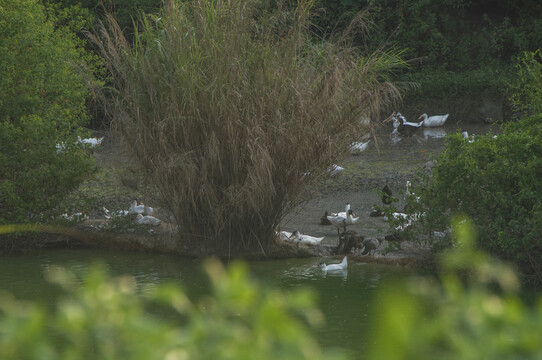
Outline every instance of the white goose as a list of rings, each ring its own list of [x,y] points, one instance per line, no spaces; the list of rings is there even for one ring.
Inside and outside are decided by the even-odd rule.
[[[340,264],[332,264],[326,265],[324,262],[320,263],[320,268],[325,271],[343,271],[347,269],[347,257],[345,256]]]
[[[146,215],[153,215],[155,210],[151,207],[146,206],[142,204],[138,205],[136,200],[133,200],[130,207],[129,214],[141,214],[145,216]]]
[[[424,113],[418,118],[421,119],[423,118],[423,126],[428,127],[438,127],[443,126],[447,119],[449,115],[450,114],[442,115],[437,115],[429,117],[426,113]]]
[[[308,235],[301,234],[301,233],[297,230],[293,232],[289,238],[290,241],[297,244],[313,245],[317,245],[325,238],[323,237],[315,237]]]

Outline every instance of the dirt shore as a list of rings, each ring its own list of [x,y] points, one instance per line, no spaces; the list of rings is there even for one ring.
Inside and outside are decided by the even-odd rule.
[[[359,217],[358,222],[348,228],[365,237],[374,237],[382,240],[390,233],[388,223],[381,217],[369,217],[374,204],[382,204],[377,191],[387,184],[401,203],[406,181],[415,179],[417,171],[427,165],[442,146],[442,141],[437,142],[422,135],[396,140],[389,139],[389,131],[385,130],[371,139],[371,146],[360,155],[348,157],[341,165],[345,169],[335,176],[327,178],[307,190],[307,200],[285,217],[280,227],[287,231],[297,230],[302,233],[325,238],[320,246],[285,247],[272,256],[279,257],[286,254],[300,256],[331,256],[340,241],[335,226],[319,224],[324,211],[343,212],[346,203],[350,203],[355,215]],[[78,191],[70,196],[67,202],[82,205],[70,211],[87,213],[87,219],[61,231],[60,235],[50,234],[39,238],[37,246],[92,246],[161,251],[190,255],[190,251],[179,247],[173,219],[160,202],[160,196],[147,184],[124,150],[105,134],[94,133],[96,137],[106,136],[93,155],[97,162],[97,170],[93,177],[81,185]],[[127,210],[132,198],[158,209],[158,216],[163,222],[157,227],[131,228],[130,223],[111,224],[107,217],[120,210]],[[427,249],[405,242],[392,252],[387,252],[388,244],[384,240],[374,256],[366,257],[365,261],[404,263],[417,260],[427,255]]]
[[[105,134],[94,133],[96,137],[106,136],[93,155],[97,162],[97,170],[93,177],[81,185],[78,191],[70,196],[67,203],[82,204],[71,211],[87,213],[88,218],[67,229],[62,229],[60,235],[49,234],[40,238],[38,247],[59,245],[112,247],[172,252],[184,255],[194,255],[187,249],[180,248],[176,240],[177,230],[171,215],[165,210],[158,194],[148,185],[123,149]],[[286,247],[269,256],[321,256],[332,255],[339,242],[338,230],[333,226],[319,224],[324,211],[343,212],[346,203],[350,203],[355,215],[359,217],[358,222],[348,228],[365,237],[375,237],[382,241],[389,232],[388,223],[381,217],[369,217],[374,204],[382,204],[377,191],[387,184],[401,202],[407,179],[413,181],[418,170],[424,167],[441,146],[421,136],[391,141],[386,130],[372,138],[370,147],[360,155],[350,157],[340,164],[345,169],[338,174],[323,180],[307,190],[307,200],[286,216],[281,225],[281,230],[291,231],[298,230],[302,233],[325,238],[319,246]],[[129,223],[113,224],[106,218],[119,210],[127,210],[133,198],[159,209],[157,217],[162,220],[162,225],[155,227],[131,228]],[[371,261],[400,262],[425,256],[426,250],[408,243],[402,243],[400,248],[390,252],[385,251],[388,247],[385,240],[374,255],[366,259]]]

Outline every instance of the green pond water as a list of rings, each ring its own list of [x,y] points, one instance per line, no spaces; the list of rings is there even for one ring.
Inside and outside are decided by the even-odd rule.
[[[378,320],[378,314],[375,309],[382,286],[393,279],[406,279],[413,274],[407,269],[395,266],[371,264],[350,261],[347,272],[334,274],[324,272],[318,268],[319,261],[340,262],[335,259],[310,258],[249,262],[251,272],[260,283],[286,292],[300,288],[311,288],[317,295],[319,308],[322,312],[326,321],[325,325],[312,332],[323,348],[332,348],[349,354],[351,358],[360,359],[364,356],[373,322]],[[201,268],[202,261],[157,254],[148,254],[136,252],[120,252],[86,249],[53,249],[17,256],[0,256],[0,288],[10,292],[20,299],[30,299],[53,305],[58,294],[58,288],[44,280],[44,272],[53,265],[61,266],[81,276],[93,263],[98,262],[105,265],[110,275],[130,275],[135,278],[139,285],[161,283],[165,281],[173,281],[181,284],[193,299],[208,291],[208,282]]]

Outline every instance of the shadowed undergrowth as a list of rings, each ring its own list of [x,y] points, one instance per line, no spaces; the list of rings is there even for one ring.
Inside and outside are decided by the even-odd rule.
[[[224,253],[244,251],[265,251],[275,243],[274,231],[286,213],[298,203],[298,196],[308,182],[325,174],[328,167],[345,156],[348,144],[370,130],[374,123],[364,127],[359,123],[362,118],[376,119],[383,109],[399,97],[399,92],[386,76],[402,62],[394,52],[365,54],[349,45],[349,37],[358,27],[352,25],[350,32],[332,42],[310,43],[308,30],[313,10],[311,1],[300,1],[296,9],[281,7],[266,10],[258,1],[222,1],[185,3],[169,1],[159,17],[145,16],[133,45],[128,42],[112,18],[95,40],[106,58],[117,91],[104,97],[115,130],[165,198],[181,229],[182,241],[207,253]]]

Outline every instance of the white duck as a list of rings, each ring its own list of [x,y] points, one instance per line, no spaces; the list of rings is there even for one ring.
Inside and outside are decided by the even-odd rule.
[[[136,218],[137,223],[143,225],[150,225],[157,226],[160,224],[161,220],[155,217],[148,215],[146,215],[138,214]]]
[[[143,204],[138,205],[136,200],[133,200],[130,207],[129,214],[141,214],[145,216],[148,215],[153,215],[155,210],[151,207],[146,206]]]
[[[279,236],[280,240],[284,241],[288,241],[292,235],[292,233],[287,231],[280,231]]]
[[[345,256],[340,264],[334,264],[326,265],[324,262],[320,263],[320,268],[325,271],[343,271],[347,269],[347,257]]]
[[[105,137],[97,138],[89,138],[81,139],[81,137],[78,137],[78,139],[77,143],[88,144],[92,147],[94,147],[99,146],[102,142],[104,138]]]
[[[421,119],[423,118],[423,126],[428,127],[438,127],[443,126],[447,119],[449,115],[450,114],[442,115],[437,115],[429,117],[426,113],[424,113],[418,118]]]
[[[349,209],[349,204],[347,204],[348,209],[344,215],[342,213],[329,215],[327,218],[337,229],[338,234],[340,234],[339,228],[343,228],[345,232],[346,230],[346,226],[354,224],[359,220],[359,217],[354,217],[351,209]]]
[[[330,176],[333,176],[343,171],[345,169],[339,165],[333,164],[327,170]]]
[[[313,245],[317,245],[325,238],[323,237],[315,237],[308,235],[301,234],[301,233],[297,230],[293,232],[289,238],[291,242],[298,244]]]
[[[346,217],[348,212],[351,208],[351,207],[350,203],[346,203],[344,212],[335,213],[331,213],[327,215],[330,216],[334,217],[339,216]]]
[[[358,155],[360,154],[367,149],[369,144],[370,140],[369,140],[365,142],[355,142],[351,143],[349,148],[350,150],[350,154],[354,155]]]

